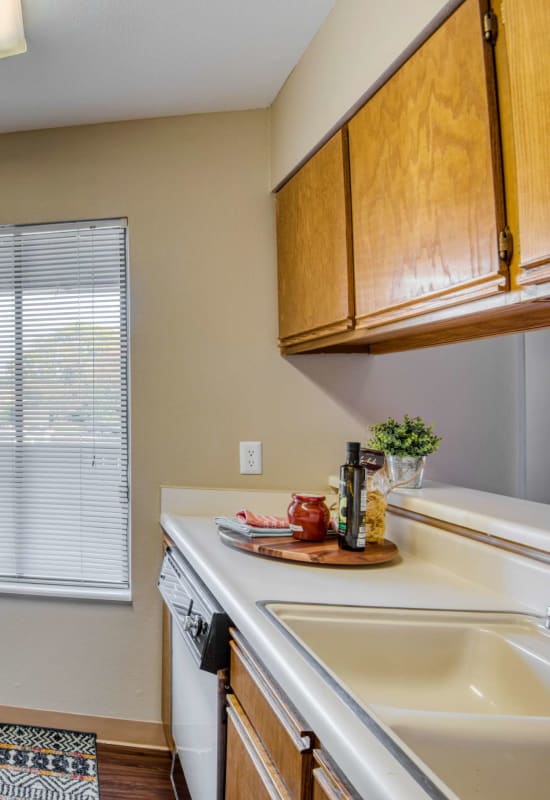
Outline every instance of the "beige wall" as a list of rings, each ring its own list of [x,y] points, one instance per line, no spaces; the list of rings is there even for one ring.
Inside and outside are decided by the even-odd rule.
[[[335,6],[319,30],[272,105],[272,151],[271,156],[272,186],[276,186],[319,142],[355,104],[436,16],[457,4],[458,0],[352,0],[336,0]]]
[[[550,504],[550,414],[548,413],[550,397],[550,366],[549,362],[550,344],[550,328],[529,333],[524,336],[524,365],[525,405],[525,477],[525,496],[529,499]]]
[[[269,193],[268,111],[143,121],[13,134],[0,137],[0,224],[120,216],[129,218],[131,295],[133,560],[134,602],[130,605],[1,597],[0,636],[3,643],[0,704],[151,720],[160,719],[160,604],[155,587],[160,551],[158,520],[159,485],[314,487],[333,470],[345,439],[362,434],[358,411],[280,358],[276,345],[276,262],[272,197]],[[238,442],[242,439],[263,439],[265,470],[263,477],[238,476]],[[341,364],[334,358],[324,360],[324,378],[340,376]],[[358,369],[365,358],[355,358]]]
[[[282,360],[276,346],[276,262],[273,203],[270,193],[270,115],[268,110],[143,121],[5,135],[0,138],[0,224],[118,216],[129,218],[131,294],[133,560],[134,602],[130,605],[1,597],[0,636],[3,642],[0,704],[150,720],[160,716],[160,603],[154,585],[160,557],[158,518],[159,488],[161,484],[319,489],[341,461],[346,439],[364,438],[366,425],[390,413],[419,413],[434,421],[446,439],[427,476],[512,494],[517,481],[515,427],[518,415],[516,337],[373,358],[360,355],[304,356]],[[302,114],[289,112],[285,126],[304,133],[278,158],[281,172],[319,135],[323,122],[310,126]],[[238,475],[238,441],[257,438],[264,442],[264,476]],[[428,16],[436,4],[418,3]],[[358,4],[339,2],[337,7],[352,10]]]

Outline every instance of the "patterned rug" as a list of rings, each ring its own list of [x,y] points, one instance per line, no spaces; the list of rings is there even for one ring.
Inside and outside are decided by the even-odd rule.
[[[96,736],[92,733],[81,733],[57,729],[0,723],[0,800],[99,800],[96,754]]]

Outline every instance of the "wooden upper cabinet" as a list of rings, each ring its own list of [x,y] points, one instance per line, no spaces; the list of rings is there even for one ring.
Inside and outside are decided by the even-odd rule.
[[[492,295],[507,287],[507,267],[499,258],[498,238],[504,222],[502,177],[492,48],[483,38],[484,3],[479,0],[466,0],[438,30],[421,46],[349,122],[349,136],[356,299],[356,328],[369,328]]]
[[[349,185],[346,132],[341,130],[324,145],[283,187],[277,194],[277,228],[279,307],[279,338],[282,346],[289,345],[347,330],[353,326],[353,272],[349,215]]]
[[[508,214],[515,242],[512,270],[514,286],[550,280],[550,7],[549,0],[502,0],[495,9],[498,15],[498,32],[495,46],[499,89]]]

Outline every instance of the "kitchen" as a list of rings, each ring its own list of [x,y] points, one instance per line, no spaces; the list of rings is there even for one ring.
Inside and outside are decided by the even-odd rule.
[[[342,459],[344,441],[365,438],[367,424],[385,416],[413,411],[434,422],[445,442],[429,466],[428,478],[549,503],[547,485],[549,425],[544,400],[548,397],[547,330],[372,358],[363,354],[306,355],[282,359],[277,350],[276,265],[274,202],[270,190],[303,159],[444,6],[439,2],[386,4],[338,1],[270,109],[184,116],[6,133],[0,140],[0,175],[3,187],[0,223],[128,216],[130,229],[132,365],[132,606],[3,596],[2,635],[12,646],[3,653],[1,706],[141,722],[141,743],[160,742],[161,604],[155,586],[160,558],[160,486],[193,486],[286,489],[305,486],[321,488]],[[238,467],[238,441],[256,439],[264,445],[264,476],[240,477]],[[59,676],[58,653],[63,652],[63,679]],[[71,630],[71,646],[67,649],[65,631]],[[40,656],[39,680],[36,675],[37,652]]]

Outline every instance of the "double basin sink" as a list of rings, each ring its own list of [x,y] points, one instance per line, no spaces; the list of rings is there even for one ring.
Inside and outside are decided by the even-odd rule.
[[[521,614],[503,612],[443,611],[274,603],[266,603],[265,610],[357,712],[395,743],[406,764],[424,763],[451,791],[448,796],[469,800],[518,800],[547,800],[550,796],[550,634],[543,619]]]

